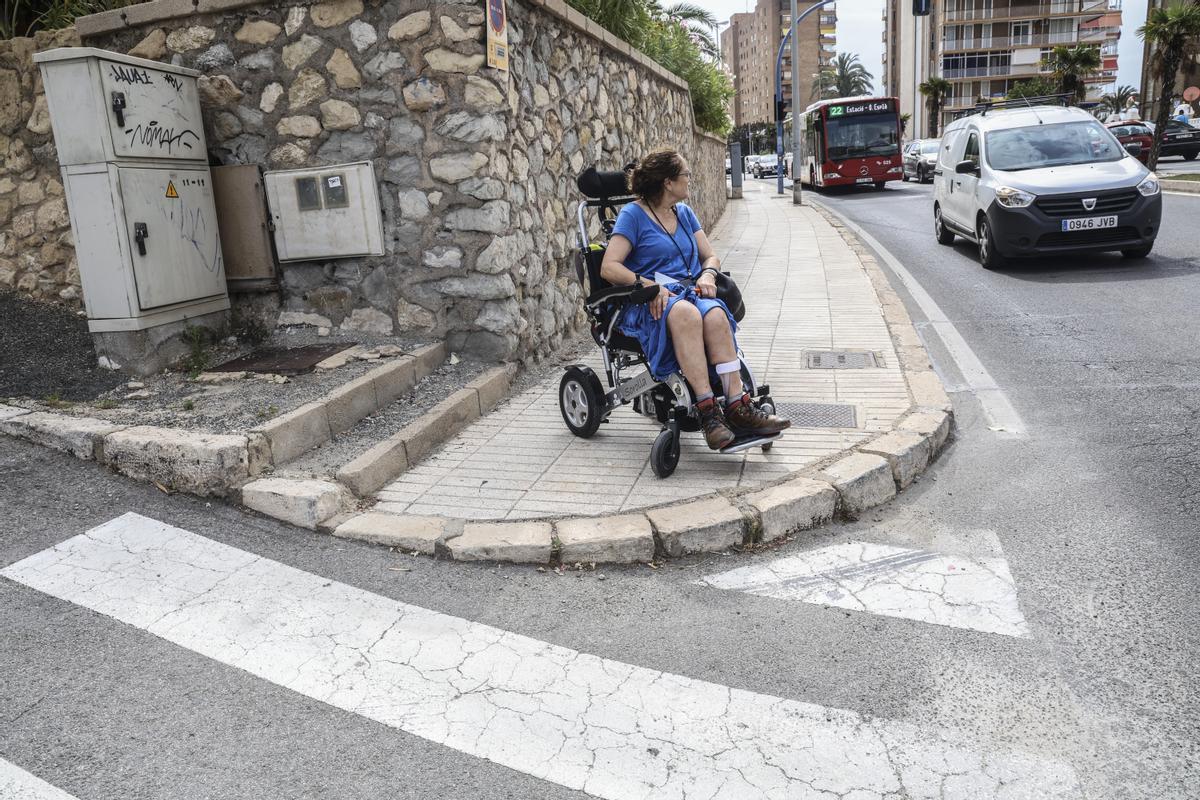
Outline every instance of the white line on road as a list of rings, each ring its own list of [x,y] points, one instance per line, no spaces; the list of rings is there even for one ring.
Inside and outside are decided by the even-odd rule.
[[[1029,629],[1019,609],[1015,585],[1006,561],[1002,558],[973,559],[910,548],[864,542],[848,542],[704,577],[701,582],[716,588],[902,618],[1017,637],[1029,636]]]
[[[1025,425],[1005,394],[954,325],[909,271],[881,243],[841,212],[818,200],[820,205],[835,215],[870,247],[875,250],[905,286],[928,320],[930,326],[938,335],[950,356],[956,363],[968,387],[978,399],[991,429],[1001,438],[1024,438],[1028,435]]]
[[[55,787],[32,774],[1,758],[0,759],[0,800],[77,800],[75,797]]]
[[[854,797],[858,800],[904,798],[1080,797],[1072,768],[1037,755],[973,749],[951,731],[865,717],[853,712],[759,694],[609,660],[392,600],[280,564],[135,514],[128,514],[1,570],[3,577],[103,614],[317,700],[461,751],[591,795],[616,800]]]

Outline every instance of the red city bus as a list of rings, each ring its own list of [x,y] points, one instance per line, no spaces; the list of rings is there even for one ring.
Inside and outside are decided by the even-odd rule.
[[[857,97],[823,100],[809,106],[802,115],[801,158],[801,181],[816,187],[855,185],[872,185],[881,190],[887,181],[902,179],[903,165],[900,149],[901,130],[896,98]]]

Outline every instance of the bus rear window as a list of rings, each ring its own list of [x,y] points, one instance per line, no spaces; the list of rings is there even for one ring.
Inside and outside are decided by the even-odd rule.
[[[834,160],[874,156],[893,155],[898,152],[898,138],[897,119],[895,113],[880,113],[837,117],[829,117],[825,122],[827,159]]]

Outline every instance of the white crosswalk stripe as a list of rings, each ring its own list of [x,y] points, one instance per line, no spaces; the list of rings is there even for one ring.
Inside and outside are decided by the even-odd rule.
[[[1016,637],[1028,636],[1029,629],[1019,608],[1015,586],[1005,558],[967,558],[918,549],[865,542],[846,542],[708,576],[699,581],[717,588],[889,616]]]
[[[0,800],[77,800],[75,797],[53,786],[34,775],[1,758],[0,759]]]
[[[1,570],[4,577],[135,626],[176,644],[328,704],[461,751],[567,787],[612,800],[753,798],[1052,798],[1080,796],[1076,776],[1068,766],[1035,755],[983,748],[952,733],[751,692],[613,661],[399,602],[286,566],[132,513]]]

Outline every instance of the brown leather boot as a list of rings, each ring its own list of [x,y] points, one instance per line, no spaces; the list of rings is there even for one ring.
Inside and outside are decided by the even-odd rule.
[[[714,397],[697,402],[696,408],[700,416],[701,426],[707,443],[710,449],[718,450],[732,444],[737,437],[727,424],[721,407]]]
[[[766,436],[776,434],[790,427],[791,421],[775,415],[764,412],[754,404],[748,394],[743,394],[742,397],[729,404],[725,410],[725,418],[728,425],[740,436]]]

